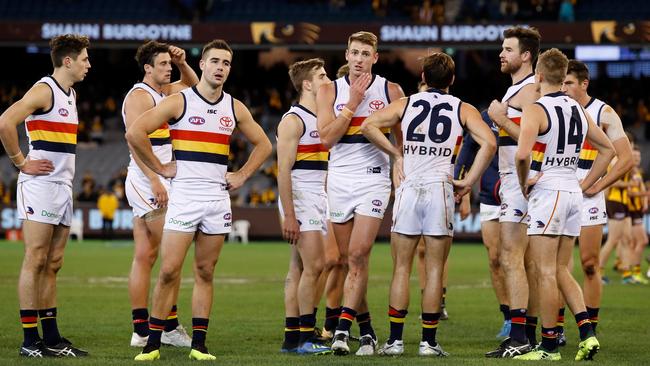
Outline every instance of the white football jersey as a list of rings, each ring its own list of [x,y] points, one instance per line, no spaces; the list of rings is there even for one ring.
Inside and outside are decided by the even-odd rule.
[[[531,163],[531,174],[538,172],[544,173],[535,186],[543,189],[575,192],[582,192],[576,174],[580,153],[587,134],[588,126],[587,118],[582,108],[575,100],[560,92],[546,94],[535,102],[545,110],[548,123],[547,131],[540,133],[533,148]]]
[[[500,174],[515,172],[515,155],[517,148],[517,141],[510,136],[503,128],[499,128],[498,148],[499,170]],[[517,83],[510,86],[502,99],[502,103],[508,101],[521,91],[524,86],[535,83],[534,74],[530,74],[522,80]],[[522,113],[521,109],[509,105],[507,111],[507,117],[512,120],[515,124],[519,125]]]
[[[433,88],[425,92],[418,93],[409,97],[402,119],[401,127],[403,135],[403,149],[405,182],[414,181],[421,181],[434,182],[447,181],[452,177],[455,160],[461,145],[464,130],[460,120],[460,108],[462,101],[458,98]]]
[[[585,140],[580,156],[576,173],[579,180],[584,179],[588,174],[597,155],[597,150]],[[602,111],[606,104],[600,100],[592,97],[589,103],[585,107],[586,111],[597,125],[601,126],[600,116]]]

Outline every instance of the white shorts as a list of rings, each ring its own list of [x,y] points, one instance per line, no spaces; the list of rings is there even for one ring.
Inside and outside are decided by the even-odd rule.
[[[184,232],[196,232],[197,230],[210,235],[231,233],[232,224],[232,216],[229,196],[221,200],[209,201],[196,201],[190,200],[182,196],[172,196],[170,198],[165,218],[164,230],[170,230]]]
[[[141,217],[154,210],[159,208],[155,203],[155,198],[152,192],[150,183],[148,179],[136,173],[129,171],[126,178],[125,186],[125,192],[129,205],[132,207],[134,216]],[[171,188],[170,183],[168,179],[160,178],[161,182],[166,189],[169,195]]]
[[[453,224],[455,204],[453,196],[453,186],[447,182],[428,182],[426,183],[405,183],[396,189],[395,196],[395,202],[393,210],[393,223],[390,231],[406,235],[449,236],[453,236]]]
[[[19,219],[33,221],[48,224],[70,226],[73,214],[73,205],[72,188],[66,184],[33,179],[18,183],[17,188],[17,209]]]
[[[582,192],[571,192],[534,188],[529,196],[529,210],[530,220],[527,231],[527,235],[562,235],[575,237],[579,236],[581,228],[582,204]]]
[[[511,173],[501,175],[501,183],[499,191],[501,203],[499,221],[502,222],[528,223],[527,215],[528,207],[528,203],[522,193],[518,180],[517,174]]]
[[[293,190],[293,201],[296,218],[300,226],[300,232],[315,231],[321,231],[324,236],[327,232],[327,196],[324,191],[322,192],[317,192],[301,191]],[[281,217],[284,217],[283,207],[281,202],[278,203]]]
[[[391,182],[389,177],[378,174],[374,175],[364,176],[340,174],[329,171],[327,181],[327,194],[329,203],[330,215],[330,220],[334,223],[343,223],[352,219],[356,214],[382,219],[390,198],[391,188]]]
[[[480,222],[484,222],[496,220],[499,220],[501,210],[500,206],[490,205],[481,203],[480,206]]]
[[[594,196],[590,197],[583,197],[582,214],[581,222],[582,226],[589,226],[602,225],[607,224],[608,215],[607,215],[605,197],[604,192],[600,192],[600,193]]]

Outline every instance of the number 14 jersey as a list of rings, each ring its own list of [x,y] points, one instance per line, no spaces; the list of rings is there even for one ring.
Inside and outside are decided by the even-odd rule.
[[[584,110],[577,102],[563,93],[557,92],[544,95],[535,102],[544,109],[548,123],[548,128],[539,134],[533,147],[531,163],[531,175],[541,172],[543,174],[535,186],[543,189],[576,192],[581,192],[580,186],[576,173],[581,150],[588,130],[588,125]]]
[[[406,181],[420,181],[435,182],[448,181],[453,174],[454,163],[462,142],[463,130],[460,120],[460,108],[462,101],[458,98],[433,88],[426,91],[412,95],[408,98],[406,107],[403,114],[401,126],[403,137],[404,172]]]

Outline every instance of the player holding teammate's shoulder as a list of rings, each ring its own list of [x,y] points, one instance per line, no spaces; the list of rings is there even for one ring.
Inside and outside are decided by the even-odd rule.
[[[64,250],[68,239],[73,212],[72,182],[74,178],[78,120],[76,104],[76,93],[72,87],[76,83],[82,81],[90,68],[88,53],[89,41],[85,36],[67,34],[53,38],[50,42],[53,73],[40,79],[22,98],[7,109],[0,117],[0,139],[10,159],[20,171],[17,188],[18,217],[22,220],[25,240],[25,257],[22,264],[18,287],[21,320],[24,333],[24,340],[19,352],[21,356],[32,357],[56,356],[61,357],[84,357],[88,353],[74,347],[60,335],[57,325],[57,309],[56,278],[63,262]],[[25,157],[21,151],[16,127],[25,121],[29,144],[29,154]],[[40,316],[44,339],[39,338],[37,323]]]

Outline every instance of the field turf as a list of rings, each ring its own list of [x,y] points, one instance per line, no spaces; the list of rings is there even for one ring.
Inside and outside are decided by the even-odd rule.
[[[448,359],[425,359],[417,356],[417,345],[420,336],[419,315],[419,292],[416,275],[411,278],[412,291],[410,311],[405,328],[406,354],[400,358],[319,356],[306,357],[279,354],[283,331],[283,286],[289,255],[288,244],[270,242],[245,245],[225,245],[215,273],[215,293],[207,344],[218,365],[422,365],[427,364],[492,365],[516,362],[503,360],[486,360],[482,354],[498,345],[494,337],[501,324],[501,315],[489,282],[485,250],[478,244],[457,244],[452,247],[447,301],[450,320],[441,322],[437,338],[451,355]],[[128,346],[131,333],[131,317],[127,291],[127,278],[131,261],[132,245],[129,241],[106,243],[98,241],[71,242],[67,250],[64,267],[59,275],[59,324],[62,334],[79,346],[91,352],[91,357],[84,359],[65,359],[21,360],[17,354],[22,335],[19,320],[16,286],[22,255],[21,243],[0,241],[0,361],[0,365],[23,364],[56,365],[116,365],[133,364],[132,359],[140,350]],[[607,269],[613,283],[605,287],[599,334],[602,349],[596,358],[598,365],[636,365],[648,363],[650,331],[650,287],[622,285],[618,276]],[[368,294],[373,324],[382,343],[388,335],[387,303],[392,264],[389,245],[379,243],[373,250]],[[186,261],[178,307],[180,320],[187,328],[191,328],[190,300],[192,283],[191,261]],[[567,310],[566,325],[569,344],[562,349],[563,362],[573,362],[578,341],[575,323]],[[187,349],[164,348],[159,364],[189,364]],[[322,326],[325,308],[321,305],[318,315],[318,325]],[[354,324],[353,334],[359,330]]]

